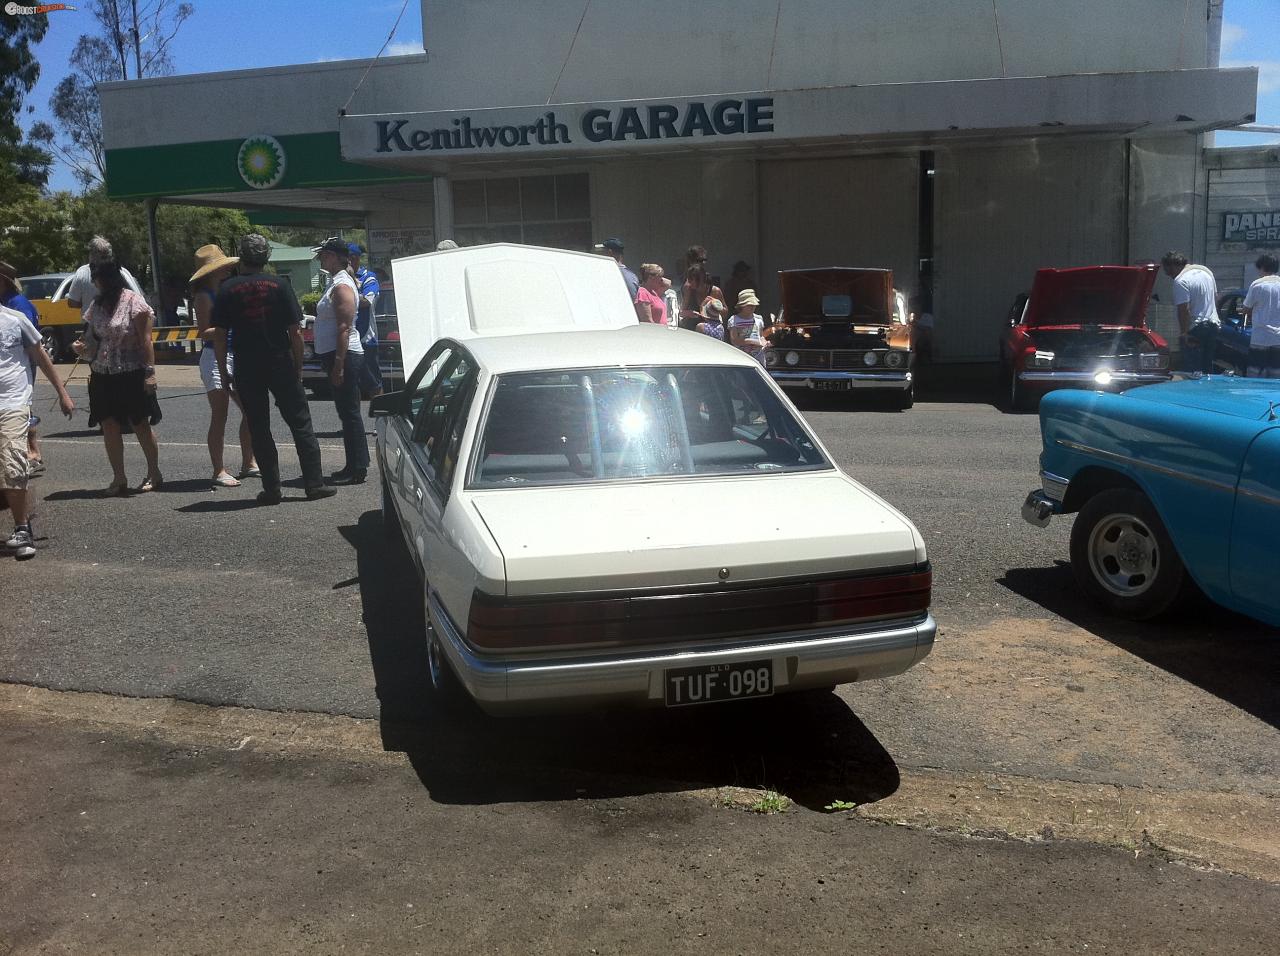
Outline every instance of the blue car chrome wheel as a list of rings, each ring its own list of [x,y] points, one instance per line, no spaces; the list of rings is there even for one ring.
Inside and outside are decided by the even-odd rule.
[[[1159,516],[1145,495],[1134,489],[1112,488],[1095,495],[1082,508],[1072,529],[1071,544],[1072,567],[1078,582],[1090,597],[1115,613],[1135,619],[1147,619],[1163,613],[1177,600],[1187,575]]]

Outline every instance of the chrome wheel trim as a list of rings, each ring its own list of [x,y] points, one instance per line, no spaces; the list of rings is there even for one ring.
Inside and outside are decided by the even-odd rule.
[[[1099,521],[1090,532],[1087,551],[1090,570],[1095,580],[1109,593],[1122,598],[1137,598],[1144,594],[1153,586],[1159,573],[1161,557],[1158,543],[1152,531],[1142,520],[1131,514],[1111,514]]]

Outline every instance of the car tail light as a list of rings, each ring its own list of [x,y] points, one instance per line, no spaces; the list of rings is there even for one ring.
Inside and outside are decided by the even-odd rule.
[[[1140,368],[1145,370],[1156,369],[1167,369],[1169,366],[1169,357],[1167,353],[1142,353],[1140,356]]]
[[[537,649],[541,647],[574,645],[601,647],[712,639],[832,627],[848,623],[923,615],[931,603],[931,571],[846,578],[719,591],[592,598],[588,596],[565,599],[507,599],[474,592],[466,637],[479,650]]]

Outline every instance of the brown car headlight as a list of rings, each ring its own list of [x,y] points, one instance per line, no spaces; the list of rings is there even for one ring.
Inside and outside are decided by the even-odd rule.
[[[864,364],[869,367],[876,365],[878,361],[878,355],[874,352],[867,352],[863,357]]]
[[[771,349],[766,349],[764,353],[765,365],[769,367],[775,366],[777,364],[778,358],[774,350],[770,348]]]
[[[900,368],[905,364],[906,358],[906,353],[899,351],[890,351],[885,357],[885,363],[886,367],[895,369]]]

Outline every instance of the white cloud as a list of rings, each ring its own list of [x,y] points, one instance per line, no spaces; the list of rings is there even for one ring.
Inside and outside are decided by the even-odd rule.
[[[413,40],[411,41],[396,41],[388,45],[384,55],[391,56],[399,56],[413,54],[421,54],[423,51],[423,46],[421,40]]]
[[[1280,61],[1274,60],[1256,60],[1252,61],[1238,60],[1224,60],[1221,65],[1225,68],[1256,67],[1259,71],[1259,75],[1257,92],[1261,96],[1280,91]]]
[[[1247,32],[1245,28],[1236,24],[1228,22],[1222,23],[1221,38],[1221,52],[1228,53],[1234,49],[1239,43],[1245,39]]]

